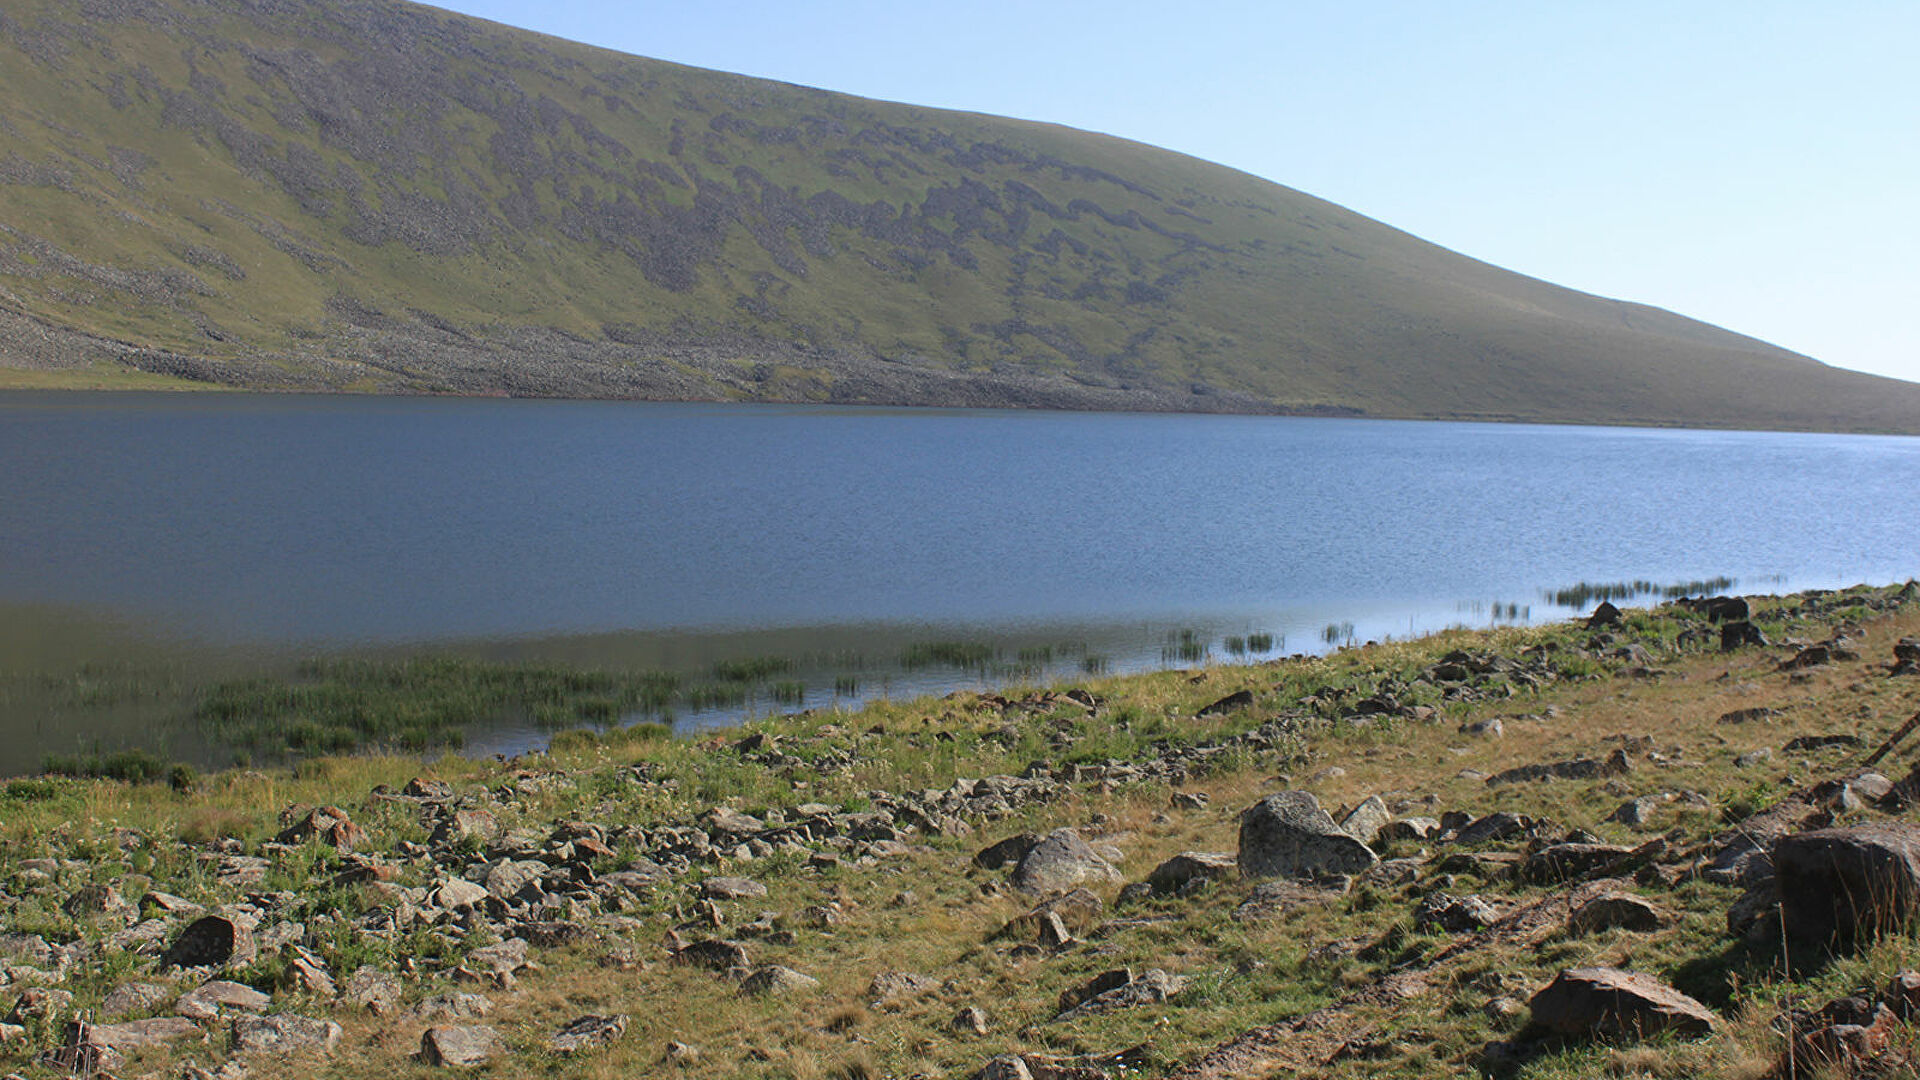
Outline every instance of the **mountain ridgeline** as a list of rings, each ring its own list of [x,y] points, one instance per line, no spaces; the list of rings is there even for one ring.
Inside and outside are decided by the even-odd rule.
[[[267,389],[1258,412],[1920,432],[1920,386],[1849,372],[1658,309],[1581,294],[1480,263],[1295,190],[1177,153],[1057,126],[885,103],[623,55],[390,0],[8,0],[0,27],[0,383],[14,385],[216,384]]]

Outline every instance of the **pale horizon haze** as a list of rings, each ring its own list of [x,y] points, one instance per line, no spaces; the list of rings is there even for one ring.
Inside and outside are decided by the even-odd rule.
[[[1514,3],[1188,2],[1027,3],[981,0],[962,6],[852,0],[735,0],[702,4],[456,0],[436,6],[633,54],[887,100],[1052,122],[1129,138],[1228,165],[1348,207],[1455,251],[1571,288],[1670,309],[1847,368],[1920,381],[1911,317],[1920,279],[1920,3]]]

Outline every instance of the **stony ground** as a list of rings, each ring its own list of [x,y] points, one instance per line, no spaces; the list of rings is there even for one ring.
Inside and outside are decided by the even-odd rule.
[[[1333,655],[782,717],[701,742],[646,731],[563,737],[552,752],[504,762],[363,757],[203,778],[195,791],[53,778],[19,778],[0,788],[0,1065],[26,1076],[429,1076],[460,1068],[500,1076],[1043,1077],[1912,1075],[1920,992],[1914,925],[1920,902],[1920,779],[1910,738],[1873,757],[1920,707],[1920,588],[1912,586],[1610,612],[1569,624],[1349,648]]]

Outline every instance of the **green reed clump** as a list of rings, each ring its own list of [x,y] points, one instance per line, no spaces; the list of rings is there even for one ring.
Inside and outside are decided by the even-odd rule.
[[[963,669],[983,668],[996,658],[997,653],[993,647],[983,644],[947,641],[915,643],[908,646],[902,654],[900,662],[902,667],[911,670],[937,665],[942,665]]]
[[[775,701],[783,704],[794,705],[803,704],[806,694],[806,688],[804,682],[788,680],[775,683],[771,688],[770,693]]]
[[[857,676],[849,675],[843,675],[835,677],[835,695],[849,697],[859,694],[860,680]]]
[[[1246,637],[1234,635],[1226,637],[1223,641],[1223,646],[1228,653],[1236,657],[1245,656],[1249,650]]]
[[[1082,671],[1088,674],[1105,674],[1110,668],[1110,659],[1103,654],[1089,653],[1082,656],[1081,665]]]
[[[1174,634],[1170,634],[1161,651],[1162,663],[1183,662],[1196,662],[1205,658],[1207,650],[1207,643],[1195,629],[1182,629]]]
[[[462,745],[467,727],[522,717],[548,730],[585,725],[608,726],[630,713],[657,713],[675,702],[680,681],[670,673],[587,670],[559,664],[493,662],[452,655],[428,655],[394,659],[326,658],[302,662],[290,678],[258,677],[221,682],[204,691],[194,713],[208,734],[221,742],[267,753],[342,753],[380,745],[415,750]]]
[[[789,658],[773,656],[760,656],[738,659],[717,661],[714,665],[713,674],[716,679],[729,682],[750,683],[762,682],[776,675],[787,673],[793,669],[793,661]]]
[[[152,783],[169,774],[172,764],[143,749],[129,749],[108,753],[94,752],[72,755],[52,755],[44,759],[42,770],[44,774],[88,779],[97,778],[115,779],[131,783]]]
[[[1629,582],[1580,582],[1572,586],[1546,592],[1545,596],[1558,606],[1581,609],[1602,601],[1632,600],[1643,597],[1657,597],[1670,600],[1692,595],[1710,595],[1723,592],[1736,584],[1737,580],[1723,575],[1705,579],[1667,584],[1640,579]]]
[[[1266,653],[1273,650],[1275,643],[1275,636],[1268,632],[1255,632],[1247,635],[1247,646],[1249,651],[1253,653]]]
[[[683,691],[681,700],[687,708],[697,711],[709,709],[736,707],[744,704],[748,696],[747,686],[735,682],[694,685]]]

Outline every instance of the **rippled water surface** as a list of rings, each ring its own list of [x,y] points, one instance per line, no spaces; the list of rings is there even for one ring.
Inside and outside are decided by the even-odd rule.
[[[1226,636],[1271,632],[1279,652],[1323,646],[1328,635],[1383,636],[1509,617],[1563,617],[1544,593],[1582,581],[1735,579],[1747,592],[1905,579],[1920,560],[1920,441],[1908,438],[1278,418],[392,398],[25,393],[0,395],[0,589],[15,656],[43,666],[121,658],[140,647],[243,658],[398,645],[567,653],[594,662],[696,667],[741,651],[813,653],[826,686],[835,660],[872,664],[922,640],[1062,644],[1061,657],[1092,652],[1118,669],[1159,663],[1180,630],[1218,657]],[[904,671],[866,677],[866,687],[933,688],[940,679]],[[0,722],[22,725],[19,692]],[[86,736],[58,729],[41,742]]]

